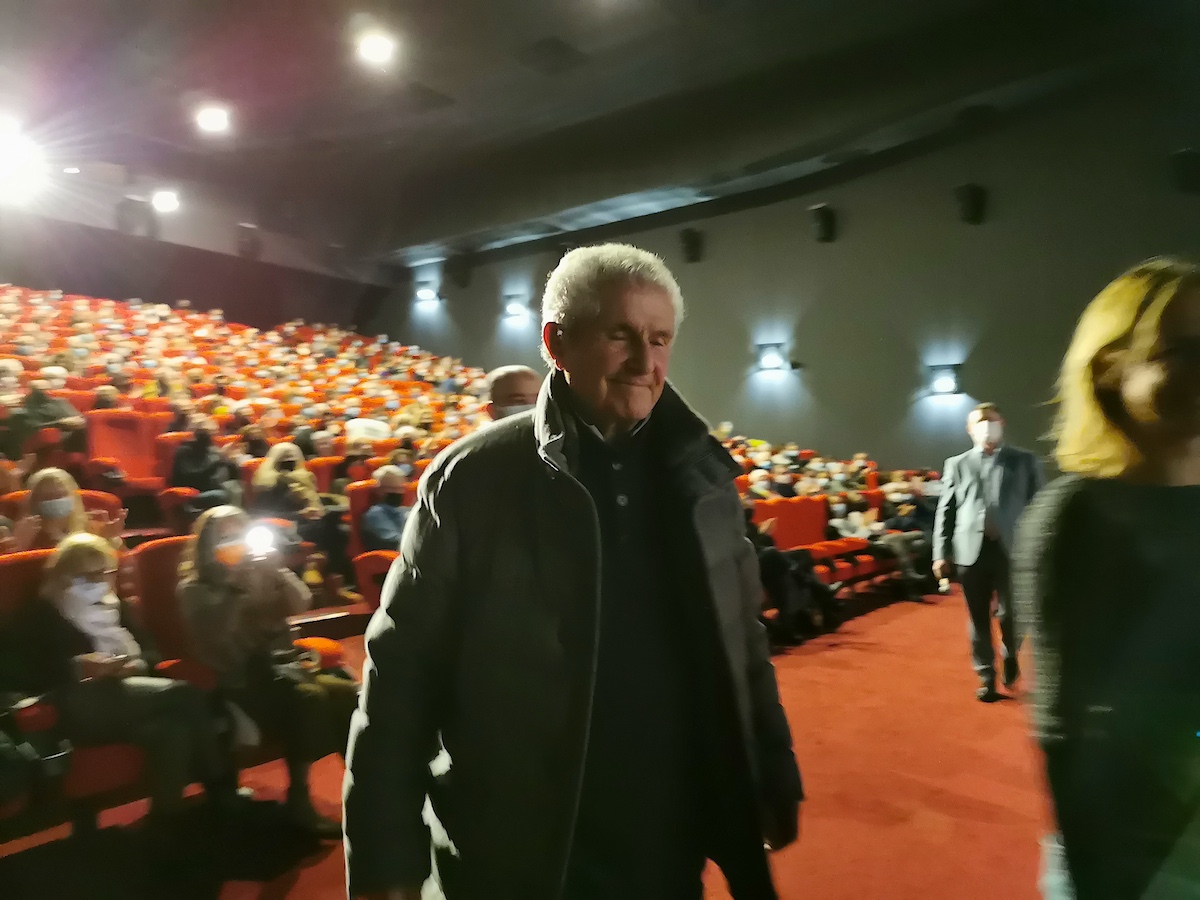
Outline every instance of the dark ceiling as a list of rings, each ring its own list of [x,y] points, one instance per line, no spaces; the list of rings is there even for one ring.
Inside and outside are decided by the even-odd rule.
[[[873,47],[904,45],[910,36],[937,34],[970,42],[980,14],[1061,7],[1083,20],[1106,3],[999,0],[415,0],[390,2],[322,0],[0,0],[0,106],[18,110],[33,131],[74,155],[201,181],[258,198],[267,209],[304,200],[311,218],[370,221],[369,235],[346,240],[380,259],[413,244],[409,228],[391,226],[392,197],[408,188],[426,188],[426,203],[442,202],[430,186],[517,155],[551,135],[566,134],[649,106],[676,103],[746,79],[823,78],[831,92],[870,66]],[[354,59],[353,38],[360,28],[373,22],[399,37],[398,59],[387,72],[367,70]],[[213,140],[196,135],[189,116],[194,103],[207,97],[230,103],[237,129],[232,137]],[[695,126],[718,130],[722,122],[699,118]],[[450,240],[455,234],[428,233],[424,240]],[[815,86],[795,83],[794,97]]]

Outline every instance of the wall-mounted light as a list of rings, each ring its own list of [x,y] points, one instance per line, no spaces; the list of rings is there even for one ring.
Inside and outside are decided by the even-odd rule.
[[[959,376],[959,366],[955,365],[931,367],[929,373],[929,391],[935,395],[952,395],[960,393]]]
[[[760,344],[756,348],[759,371],[784,371],[799,368],[799,365],[788,357],[784,343],[771,343],[769,344]]]
[[[529,315],[529,308],[521,299],[514,297],[505,298],[505,314],[510,318],[523,318]]]
[[[438,294],[435,288],[427,284],[423,284],[416,289],[416,299],[423,302],[434,301],[438,300]]]
[[[178,193],[174,190],[162,189],[154,192],[151,197],[151,204],[156,211],[160,213],[170,213],[180,210],[180,198]]]

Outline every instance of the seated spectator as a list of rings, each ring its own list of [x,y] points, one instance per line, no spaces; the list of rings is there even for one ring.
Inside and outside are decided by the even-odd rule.
[[[366,550],[397,550],[409,510],[403,506],[407,477],[397,466],[386,465],[375,471],[374,476],[378,483],[379,501],[371,506],[364,515],[361,523],[360,530],[363,545]]]
[[[242,511],[225,505],[204,513],[197,522],[179,568],[178,597],[199,658],[215,671],[222,696],[247,715],[262,732],[283,744],[289,779],[286,807],[292,819],[309,833],[327,839],[341,839],[341,825],[318,814],[312,804],[307,780],[311,763],[331,753],[345,753],[350,718],[358,703],[358,685],[346,676],[320,673],[295,661],[287,618],[310,607],[310,589],[282,564],[278,550],[247,547],[248,519]]]
[[[835,501],[830,504],[830,517],[827,530],[827,538],[860,538],[868,541],[867,554],[896,560],[904,579],[905,592],[913,599],[921,597],[920,589],[928,577],[917,570],[916,561],[931,552],[931,543],[927,535],[919,531],[891,532],[880,519],[878,511],[871,508],[861,496],[852,493],[845,502]]]
[[[125,524],[126,511],[122,509],[115,517],[102,510],[86,511],[77,484],[70,474],[59,468],[44,468],[30,477],[24,512],[12,528],[12,537],[0,544],[4,553],[38,549],[52,549],[69,535],[79,533],[92,533],[106,540],[115,550],[123,546],[121,535]]]
[[[47,563],[42,589],[43,599],[21,604],[0,620],[0,694],[28,697],[51,696],[58,710],[60,735],[76,746],[134,743],[147,754],[151,809],[144,830],[155,851],[182,849],[188,839],[181,827],[184,789],[195,779],[204,782],[210,800],[227,801],[235,795],[235,773],[220,749],[203,694],[187,682],[149,676],[141,646],[122,622],[124,610],[114,591],[119,561],[109,542],[93,534],[77,533],[65,538]]]
[[[787,458],[776,455],[773,459],[771,478],[771,490],[777,496],[785,498],[796,497],[797,493],[794,485],[795,475]]]
[[[122,407],[122,397],[115,387],[111,385],[102,385],[94,389],[94,396],[93,409],[113,409]]]
[[[397,468],[405,479],[411,479],[415,472],[414,465],[415,452],[409,441],[408,446],[402,445],[394,450],[389,455],[387,465]]]
[[[191,431],[193,426],[194,407],[190,400],[182,399],[171,400],[169,410],[172,414],[172,418],[169,423],[166,430],[172,432],[182,432]]]
[[[192,519],[204,510],[242,500],[239,473],[231,458],[237,453],[236,449],[219,448],[214,444],[218,426],[210,419],[202,419],[195,427],[193,438],[180,444],[176,450],[168,483],[172,487],[186,487],[199,491],[199,496],[189,499],[182,507]]]
[[[241,429],[239,433],[241,445],[244,449],[244,458],[264,458],[270,450],[270,445],[261,428],[255,424],[248,424]]]
[[[86,450],[86,420],[68,401],[48,395],[49,386],[45,380],[36,380],[31,383],[20,412],[23,429],[21,436],[22,443],[42,429],[53,428],[62,432],[62,448],[69,452],[81,452]]]
[[[751,470],[748,474],[748,493],[752,496],[759,499],[768,499],[777,495],[773,491],[772,477],[770,471],[760,468]]]
[[[485,411],[494,420],[498,420],[532,410],[536,404],[543,378],[538,372],[526,366],[513,365],[496,368],[485,377],[489,399]]]
[[[305,467],[302,453],[293,443],[283,442],[273,446],[256,471],[252,480],[254,491],[253,510],[262,515],[289,519],[294,522],[302,539],[315,543],[326,555],[333,570],[347,579],[354,577],[346,553],[347,536],[342,529],[341,521],[344,505],[327,509],[317,489],[315,478]]]
[[[371,479],[372,473],[367,461],[373,456],[373,440],[360,437],[348,440],[344,457],[334,468],[331,475],[332,481],[331,490],[336,494],[344,494],[347,485],[353,482]]]

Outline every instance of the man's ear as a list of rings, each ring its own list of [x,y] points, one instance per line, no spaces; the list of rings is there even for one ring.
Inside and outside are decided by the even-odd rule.
[[[494,421],[498,418],[495,411],[496,408],[494,402],[489,401],[484,407],[484,409],[488,416]]]
[[[554,361],[556,368],[562,368],[559,362],[562,352],[563,333],[560,324],[553,322],[544,323],[542,334],[543,344]]]

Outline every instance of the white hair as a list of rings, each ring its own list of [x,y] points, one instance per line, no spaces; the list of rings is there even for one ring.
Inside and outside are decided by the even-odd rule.
[[[380,467],[373,472],[372,476],[376,481],[381,482],[385,476],[393,476],[403,481],[407,481],[407,477],[401,469],[397,466],[388,464]]]
[[[486,375],[486,387],[489,397],[493,391],[497,383],[506,378],[519,374],[532,376],[540,382],[543,376],[530,367],[522,365],[507,365],[496,368]]]
[[[605,290],[615,285],[642,284],[658,288],[668,295],[674,308],[676,328],[684,318],[684,305],[681,291],[674,277],[661,258],[654,254],[628,244],[609,243],[574,249],[565,254],[548,277],[542,300],[542,324],[555,323],[565,328],[598,315],[600,303]],[[547,364],[554,365],[544,343],[540,352]]]

